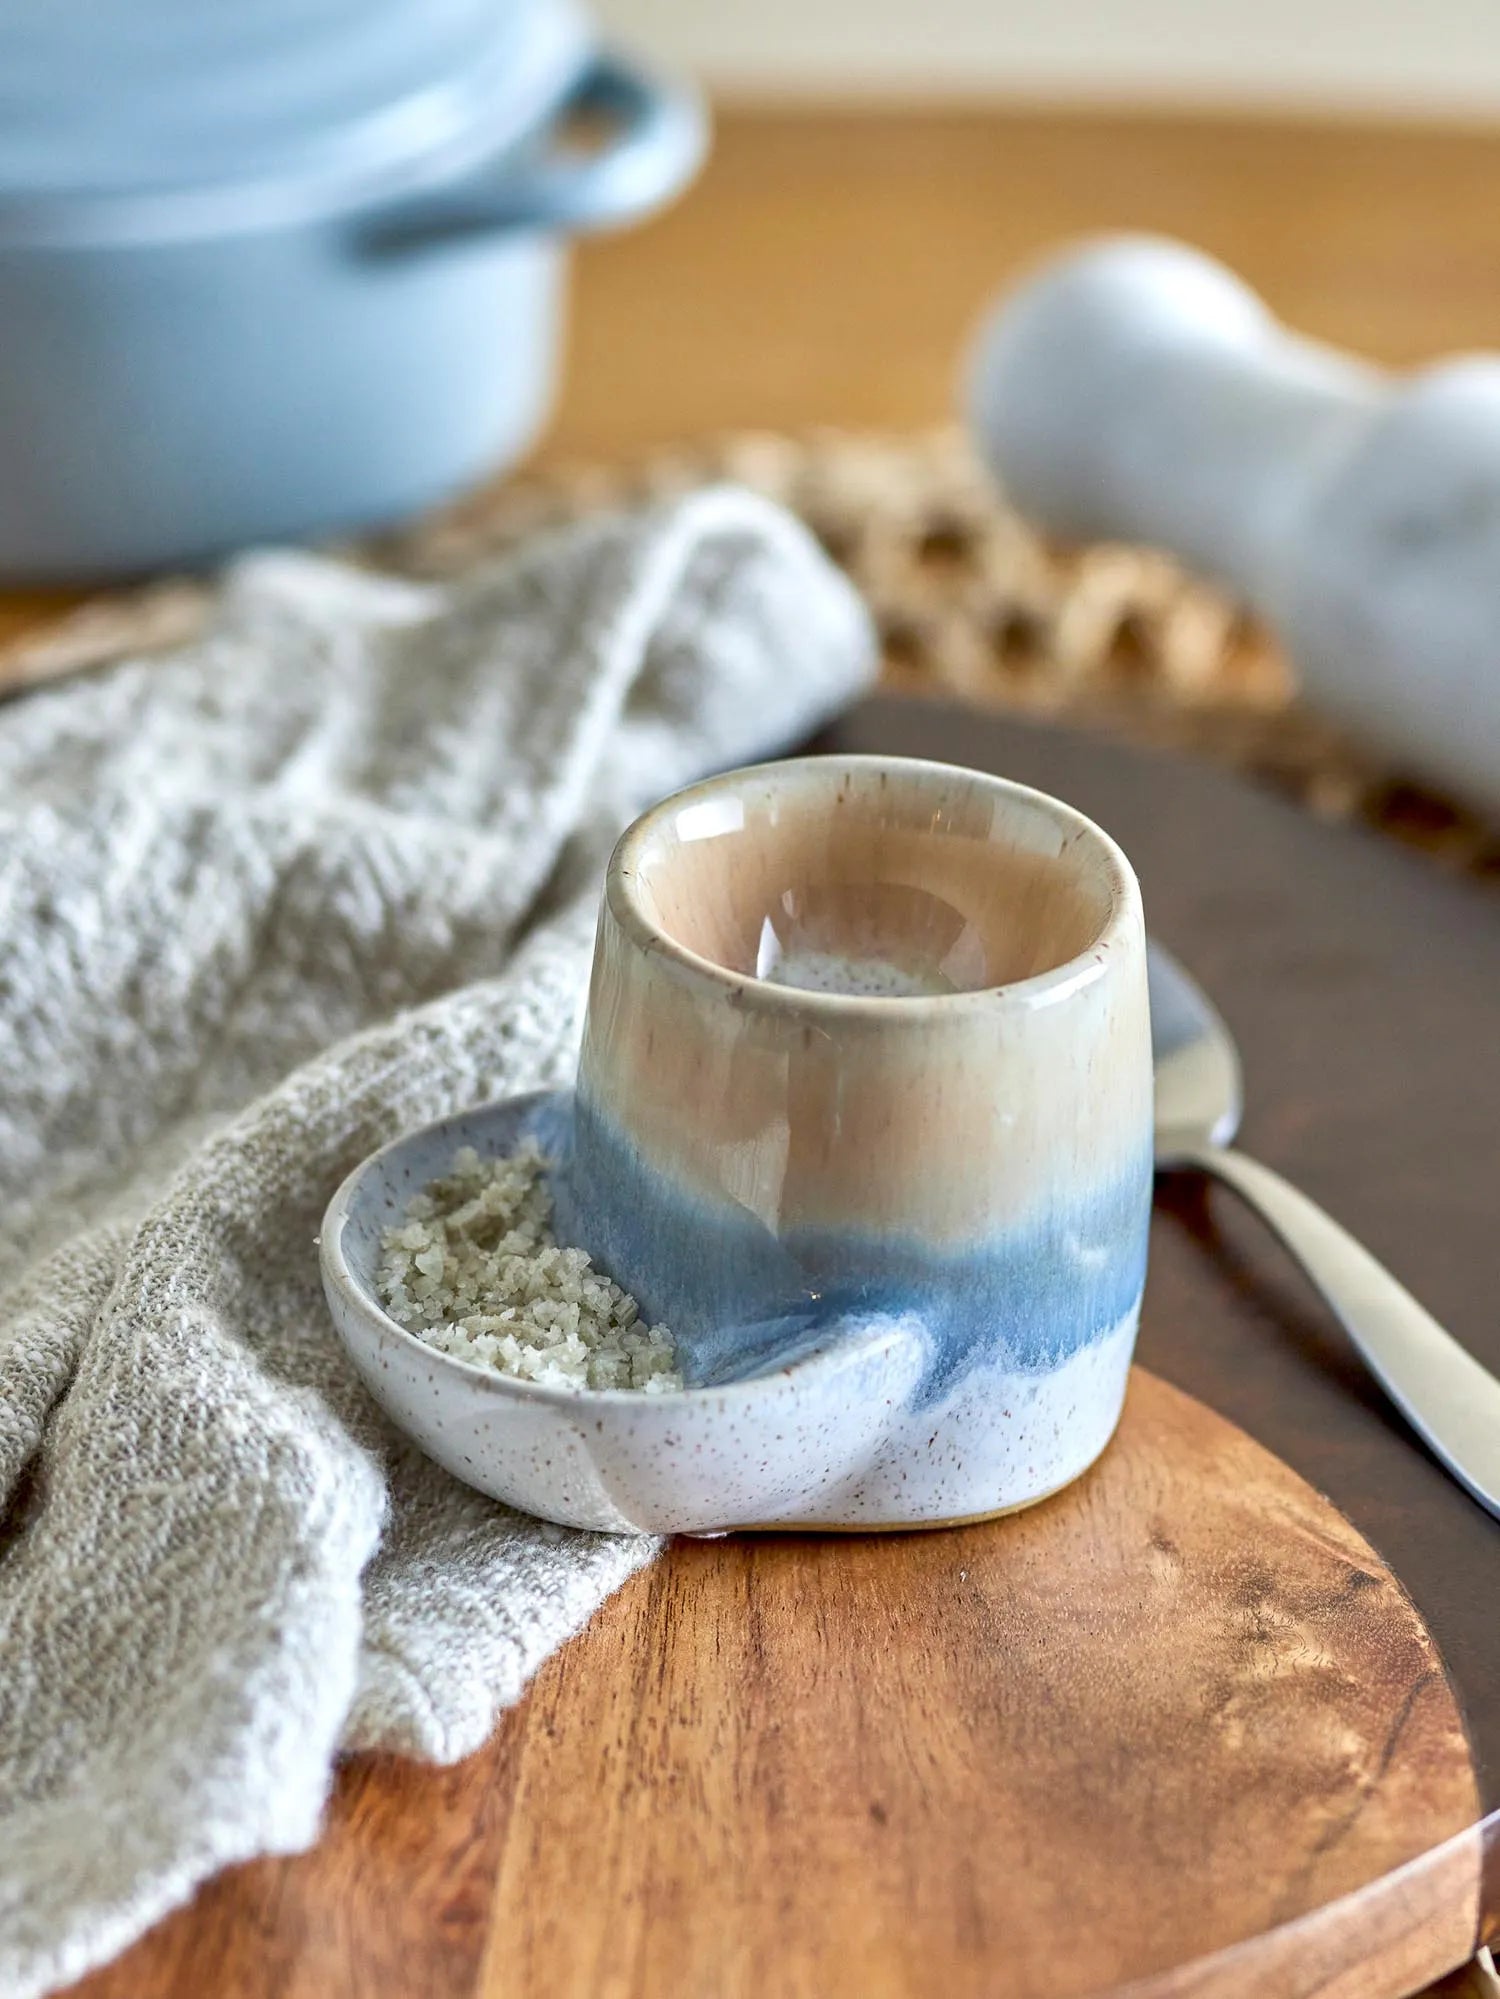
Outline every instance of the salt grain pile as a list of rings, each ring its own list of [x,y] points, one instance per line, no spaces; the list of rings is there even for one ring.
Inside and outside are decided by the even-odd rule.
[[[405,1221],[385,1231],[378,1283],[384,1307],[399,1324],[440,1351],[517,1378],[557,1387],[665,1392],[682,1387],[673,1337],[665,1327],[643,1327],[635,1300],[594,1268],[584,1250],[557,1245],[550,1228],[552,1205],[545,1178],[547,1160],[533,1142],[504,1158],[484,1160],[470,1147],[457,1152],[450,1173],[409,1202]]]

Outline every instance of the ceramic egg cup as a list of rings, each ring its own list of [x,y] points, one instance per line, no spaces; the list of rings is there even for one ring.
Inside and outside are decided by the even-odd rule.
[[[664,801],[625,833],[608,868],[576,1090],[507,1100],[407,1135],[360,1167],[334,1198],[321,1235],[325,1286],[337,1326],[364,1380],[388,1414],[448,1469],[493,1497],[569,1526],[710,1534],[738,1527],[890,1529],[949,1524],[1033,1504],[1078,1476],[1104,1449],[1122,1407],[1143,1287],[1150,1204],[1152,1080],[1142,912],[1135,876],[1114,842],[1072,808],[992,776],[899,758],[815,758],[731,772]],[[580,1244],[676,1336],[687,1386],[666,1394],[545,1388],[451,1358],[395,1325],[376,1302],[381,1235],[465,1144],[495,1156],[534,1136],[549,1156],[558,1240]]]

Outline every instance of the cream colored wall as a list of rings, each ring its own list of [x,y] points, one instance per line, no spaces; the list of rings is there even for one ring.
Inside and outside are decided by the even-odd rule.
[[[969,94],[1159,102],[1500,113],[1500,0],[1159,0],[822,0],[594,0],[605,21],[689,66],[723,90],[778,94],[897,95]]]

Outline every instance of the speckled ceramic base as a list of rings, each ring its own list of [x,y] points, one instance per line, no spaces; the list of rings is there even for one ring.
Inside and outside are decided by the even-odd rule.
[[[1065,1487],[1097,1460],[1115,1430],[1122,1409],[1138,1323],[1138,1309],[1105,1336],[1052,1369],[1025,1373],[990,1367],[967,1375],[943,1401],[900,1417],[892,1424],[875,1458],[844,1486],[823,1494],[808,1514],[806,1524],[838,1525],[850,1530],[926,1521],[991,1517],[1027,1507]],[[959,1494],[988,1500],[961,1510],[953,1503]]]
[[[900,1522],[874,1523],[868,1521],[836,1520],[809,1522],[745,1522],[737,1531],[747,1533],[828,1534],[883,1534],[928,1533],[973,1526],[1013,1517],[1044,1505],[1066,1490],[1096,1464],[1112,1440],[1119,1425],[1119,1417],[1104,1444],[1089,1465],[1045,1491],[1012,1504],[974,1513]],[[723,1538],[726,1530],[690,1537],[708,1539]]]

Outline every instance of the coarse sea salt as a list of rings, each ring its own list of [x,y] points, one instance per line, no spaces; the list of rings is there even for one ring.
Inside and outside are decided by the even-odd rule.
[[[485,1160],[471,1147],[457,1152],[449,1172],[410,1200],[404,1220],[384,1232],[377,1281],[382,1303],[395,1321],[430,1345],[461,1360],[539,1384],[583,1390],[620,1389],[660,1393],[682,1388],[673,1335],[663,1326],[644,1327],[635,1299],[596,1269],[583,1249],[558,1245],[551,1231],[552,1203],[545,1179],[550,1161],[533,1141],[508,1155]]]

